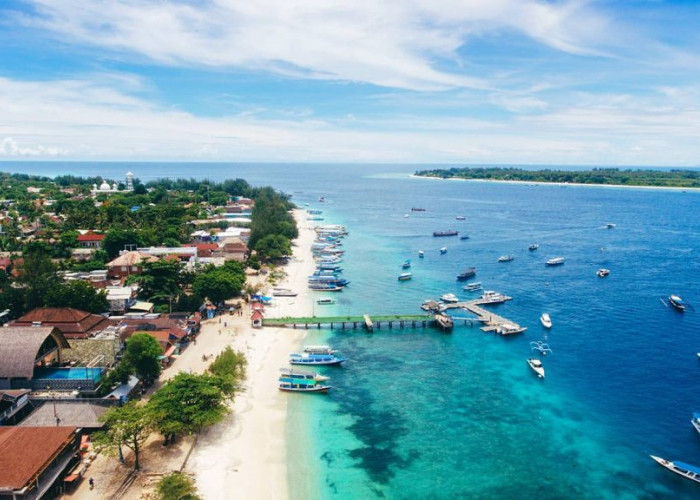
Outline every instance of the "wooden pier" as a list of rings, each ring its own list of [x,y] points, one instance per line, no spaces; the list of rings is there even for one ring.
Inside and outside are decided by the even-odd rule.
[[[355,330],[362,327],[370,331],[379,330],[383,328],[423,328],[435,325],[435,318],[430,315],[400,315],[378,316],[366,314],[362,316],[332,317],[310,317],[296,318],[292,317],[282,318],[265,318],[262,326],[275,327],[284,327],[296,329],[318,329],[325,328],[345,330]]]
[[[442,304],[441,307],[442,310],[456,309],[464,309],[476,315],[478,321],[484,324],[481,331],[497,331],[501,326],[505,326],[517,329],[522,327],[516,323],[504,317],[498,315],[480,306],[500,303],[513,299],[508,296],[503,296],[502,301],[497,302],[487,299],[476,299],[471,301]]]

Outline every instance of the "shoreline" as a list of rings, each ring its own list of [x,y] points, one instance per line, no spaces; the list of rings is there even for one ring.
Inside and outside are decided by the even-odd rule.
[[[222,316],[227,326],[224,331],[233,329],[232,338],[228,344],[235,350],[243,351],[248,359],[247,376],[243,391],[237,394],[230,413],[223,422],[203,432],[187,466],[188,472],[194,474],[197,487],[202,497],[208,499],[254,498],[286,500],[289,496],[286,438],[288,394],[279,391],[277,385],[280,367],[286,367],[289,353],[298,349],[306,335],[305,331],[276,328],[253,329],[250,323],[250,310],[242,317]],[[289,288],[297,293],[297,297],[275,297],[272,303],[266,307],[265,315],[269,317],[312,314],[312,297],[307,285],[307,277],[315,267],[310,248],[315,235],[303,209],[295,209],[294,213],[300,235],[293,243],[293,257],[284,269],[286,276],[274,286]],[[205,328],[222,329],[216,318],[208,322]],[[260,290],[265,293],[271,290]]]
[[[414,174],[410,174],[411,178],[436,180],[443,181],[458,181],[471,182],[494,183],[516,184],[535,185],[547,185],[569,187],[584,187],[607,188],[633,189],[650,190],[685,191],[700,192],[700,188],[696,187],[653,186],[622,185],[614,184],[577,183],[537,181],[513,180],[491,179],[469,179],[454,177],[446,178],[431,176],[421,176]]]

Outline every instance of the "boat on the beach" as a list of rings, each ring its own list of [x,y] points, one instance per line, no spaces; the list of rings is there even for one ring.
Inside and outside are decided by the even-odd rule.
[[[319,215],[323,213],[323,211],[321,210],[311,209],[307,209],[306,212],[311,215]]]
[[[482,283],[480,282],[473,282],[465,285],[463,288],[464,291],[471,291],[469,292],[477,291],[482,289]]]
[[[528,328],[513,324],[502,324],[497,326],[495,332],[500,335],[505,336],[513,335],[521,333],[527,330]]]
[[[307,345],[303,347],[303,352],[314,354],[335,354],[338,350],[334,350],[331,346],[327,345]]]
[[[321,384],[314,380],[310,380],[295,378],[280,377],[279,382],[279,390],[290,392],[315,393],[326,392],[332,388],[332,386]]]
[[[276,289],[275,291],[274,289],[272,295],[276,297],[295,297],[299,294],[296,293],[291,290]]]
[[[408,272],[404,273],[401,273],[398,277],[398,281],[407,281],[412,279],[412,273]]]
[[[418,253],[419,258],[424,258],[424,252],[423,250],[419,250]]]
[[[664,467],[673,472],[696,482],[700,482],[700,467],[699,467],[678,461],[669,461],[653,455],[650,455],[651,458]]]
[[[464,281],[475,276],[476,274],[476,269],[475,267],[471,267],[464,270],[457,275],[457,280],[460,281]]]
[[[466,240],[470,238],[470,236],[468,235],[462,235],[460,238],[460,240]]]
[[[514,256],[512,255],[503,255],[505,256],[501,256],[498,258],[498,262],[509,262],[514,260]]]
[[[533,251],[538,249],[539,248],[539,244],[535,243],[533,244],[531,244],[528,248],[528,250]]]
[[[455,303],[459,302],[459,300],[455,295],[451,293],[443,294],[440,298],[443,302],[448,303]]]
[[[543,326],[548,329],[552,327],[552,322],[550,317],[548,313],[543,313],[540,318],[540,320]]]
[[[314,372],[304,371],[291,368],[280,368],[281,377],[287,378],[291,378],[309,380],[313,380],[318,382],[330,380],[330,377],[318,374]]]
[[[563,257],[555,257],[548,260],[547,260],[545,264],[549,266],[554,266],[564,264],[565,260]]]
[[[320,299],[316,299],[316,304],[321,305],[331,305],[336,303],[337,302],[333,299],[329,298],[318,298]]]
[[[698,433],[700,433],[700,413],[698,412],[694,412],[691,421],[691,423]]]
[[[684,312],[686,309],[686,305],[682,298],[680,296],[673,294],[671,294],[668,299],[670,305],[674,307],[677,311]]]
[[[540,360],[536,358],[527,358],[527,363],[530,367],[537,375],[540,379],[545,377],[545,371],[543,366]]]
[[[440,254],[445,254],[447,253],[447,249],[446,247],[442,247],[439,251],[440,251]]]
[[[596,270],[596,275],[599,277],[604,277],[608,276],[610,272],[608,269],[603,268]]]
[[[444,231],[437,231],[433,232],[433,236],[436,237],[441,237],[454,236],[458,235],[458,231],[454,230],[448,230]]]
[[[300,353],[292,353],[289,360],[290,364],[305,365],[338,365],[346,361],[346,359],[332,354],[322,354]]]
[[[312,217],[307,217],[307,221],[322,221],[325,219],[322,217],[318,216],[314,216]]]
[[[465,221],[466,219],[466,217],[464,216],[457,216],[456,215],[455,220],[460,221]]]

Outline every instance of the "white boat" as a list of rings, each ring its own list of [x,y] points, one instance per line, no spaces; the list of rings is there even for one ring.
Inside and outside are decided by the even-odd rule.
[[[552,327],[552,322],[550,317],[548,313],[543,313],[540,318],[540,320],[543,326],[548,329]]]
[[[337,351],[333,349],[328,345],[307,345],[303,347],[303,352],[314,354],[333,354],[337,352]]]
[[[316,303],[319,305],[331,305],[336,303],[337,302],[333,299],[329,298],[320,298],[316,300]]]
[[[463,290],[468,291],[477,291],[482,289],[482,283],[480,282],[474,282],[472,283],[467,283],[463,288]]]
[[[442,247],[440,250],[440,254],[445,254],[447,253],[447,249],[446,247]]]
[[[480,298],[480,302],[484,304],[499,304],[511,299],[511,297],[505,295],[495,291],[487,291],[482,294]]]
[[[536,373],[539,378],[545,378],[545,371],[543,366],[540,360],[536,358],[528,358],[527,362],[531,369]]]
[[[596,270],[596,275],[599,277],[604,277],[608,276],[610,272],[608,269],[603,268]]]
[[[408,272],[404,273],[401,273],[398,277],[398,281],[407,281],[412,279],[412,273]]]
[[[281,368],[280,371],[282,373],[282,377],[287,378],[300,379],[309,380],[313,380],[318,382],[330,380],[330,377],[318,374],[314,372],[305,371],[299,370],[292,368]]]
[[[546,261],[546,265],[550,266],[554,266],[564,264],[565,260],[563,257],[556,257],[550,259]]]
[[[464,216],[457,216],[456,215],[455,220],[461,221],[465,221],[466,219],[466,217]]]
[[[501,256],[498,258],[498,262],[509,262],[514,260],[514,256],[512,255],[503,255],[505,256]]]
[[[419,250],[418,253],[419,258],[424,258],[424,252],[423,250]]]
[[[700,482],[700,468],[683,462],[666,460],[656,456],[650,455],[651,458],[664,467],[679,475],[696,482]]]
[[[700,413],[696,412],[694,412],[691,421],[691,423],[694,427],[699,434],[700,432]]]
[[[442,295],[440,299],[444,302],[447,303],[455,303],[459,302],[459,300],[455,295],[451,293],[447,293],[447,294]]]
[[[522,327],[518,325],[512,324],[501,324],[496,328],[495,332],[500,335],[505,336],[513,335],[521,333],[527,330],[527,327]]]

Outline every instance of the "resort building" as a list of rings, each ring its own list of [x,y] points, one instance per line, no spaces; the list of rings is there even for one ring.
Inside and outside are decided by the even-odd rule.
[[[136,274],[141,274],[143,269],[143,263],[157,261],[158,258],[143,252],[137,251],[128,251],[123,253],[118,257],[106,264],[108,276],[118,278],[124,278]]]
[[[41,369],[62,364],[63,358],[63,351],[70,348],[68,342],[58,329],[54,327],[9,327],[0,329],[0,389],[33,389],[38,385],[35,376],[42,377]],[[38,387],[46,387],[40,383]]]

